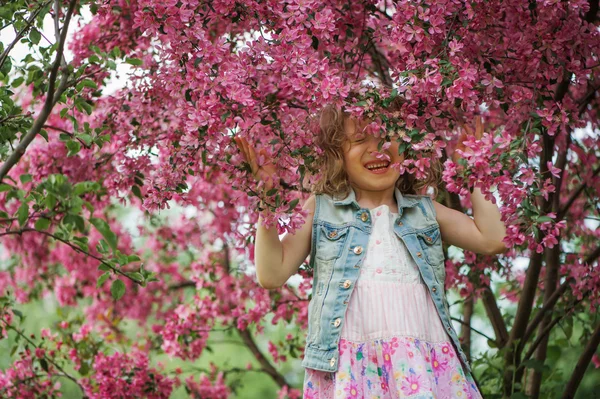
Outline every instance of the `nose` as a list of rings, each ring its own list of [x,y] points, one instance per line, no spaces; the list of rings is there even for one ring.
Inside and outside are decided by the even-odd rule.
[[[382,139],[379,138],[369,134],[367,138],[366,138],[368,141],[368,146],[367,148],[370,153],[376,151],[378,151],[378,145],[379,143]]]

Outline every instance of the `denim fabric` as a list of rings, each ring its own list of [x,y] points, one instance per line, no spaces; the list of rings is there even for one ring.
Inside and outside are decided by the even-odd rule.
[[[355,194],[352,189],[345,199],[337,200],[325,194],[316,195],[316,207],[313,220],[312,243],[309,266],[314,269],[312,297],[308,309],[309,323],[304,357],[302,367],[331,372],[337,371],[339,355],[338,346],[346,309],[365,256],[372,227],[372,220],[369,210],[360,206],[356,200]],[[395,188],[395,196],[398,206],[398,216],[394,224],[394,232],[402,239],[419,268],[421,275],[427,286],[442,322],[464,366],[468,376],[472,376],[470,366],[460,345],[457,334],[452,325],[444,288],[445,270],[440,229],[436,219],[435,212],[431,199],[425,195],[403,195]]]

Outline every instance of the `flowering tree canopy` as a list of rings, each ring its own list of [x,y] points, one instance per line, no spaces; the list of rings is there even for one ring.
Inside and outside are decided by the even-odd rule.
[[[573,396],[590,361],[600,367],[596,352],[600,339],[600,324],[592,322],[600,304],[599,236],[600,152],[598,129],[600,121],[599,0],[543,1],[343,1],[53,0],[15,0],[0,8],[1,29],[13,29],[16,37],[0,44],[0,229],[3,259],[0,264],[0,336],[15,339],[12,365],[0,373],[0,397],[57,397],[61,378],[73,381],[87,397],[167,397],[182,383],[191,396],[223,399],[235,391],[235,376],[248,368],[212,368],[199,376],[171,373],[150,363],[161,352],[193,363],[211,348],[207,341],[212,330],[234,331],[258,362],[254,370],[268,374],[280,388],[279,397],[300,397],[277,366],[302,355],[312,272],[305,265],[300,269],[301,284],[270,291],[260,288],[252,273],[254,227],[263,201],[272,211],[263,215],[282,232],[294,232],[302,222],[301,200],[308,195],[304,182],[317,177],[320,149],[313,144],[315,116],[325,104],[335,104],[372,119],[374,128],[403,141],[402,150],[410,154],[400,168],[420,179],[435,157],[445,162],[438,200],[458,210],[470,212],[469,190],[477,186],[492,202],[499,198],[510,250],[500,256],[480,256],[463,250],[463,258],[446,257],[447,289],[456,289],[462,298],[462,340],[469,353],[473,305],[480,300],[493,331],[489,352],[473,364],[484,393]],[[254,180],[232,138],[242,136],[276,162],[281,180],[268,193]],[[26,332],[19,324],[21,304],[53,297],[63,309],[74,309],[52,328]],[[578,361],[556,384],[542,385],[576,327],[581,333]],[[456,125],[482,112],[487,130],[481,139],[467,139],[459,163],[446,156],[457,140]],[[271,342],[265,352],[257,343],[269,316],[299,328],[284,342]],[[140,214],[135,235],[116,216],[120,205],[135,209]],[[124,65],[128,66],[126,87],[107,94],[109,79]],[[160,219],[161,210],[177,205],[193,211],[173,220]],[[22,60],[10,54],[19,41],[31,49]],[[140,325],[135,339],[122,331],[126,320]],[[381,110],[400,97],[402,106],[393,114]],[[502,309],[498,302],[507,299],[517,304],[516,310]],[[42,29],[43,20],[51,21],[54,35],[49,37]],[[525,268],[516,267],[519,257],[528,260]]]

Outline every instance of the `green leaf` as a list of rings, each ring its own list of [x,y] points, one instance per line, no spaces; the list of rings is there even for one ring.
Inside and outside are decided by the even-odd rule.
[[[46,132],[46,129],[41,129],[39,133],[41,137],[42,136],[46,141],[47,142],[49,142],[47,130]]]
[[[118,279],[114,280],[111,286],[111,294],[114,300],[119,300],[125,293],[126,288],[124,282]]]
[[[69,108],[68,107],[64,107],[66,108],[61,109],[60,113],[60,117],[63,118],[66,116],[69,111]]]
[[[128,275],[137,281],[140,282],[144,281],[144,277],[138,272],[130,272],[132,273],[128,273]]]
[[[32,28],[29,34],[29,38],[33,44],[34,43],[36,45],[38,44],[41,38],[41,34],[36,28]]]
[[[86,101],[81,101],[77,103],[77,104],[81,106],[81,108],[88,114],[86,115],[91,115],[93,111],[93,107]]]
[[[319,45],[319,41],[317,37],[316,36],[312,36],[312,42],[311,46],[316,50],[318,50]]]
[[[72,225],[80,231],[83,232],[85,231],[85,224],[84,219],[80,215],[72,214],[67,214],[63,219],[63,223],[68,225]]]
[[[128,255],[127,258],[127,263],[140,261],[142,259],[137,255]]]
[[[93,140],[92,137],[88,134],[84,133],[82,134],[78,134],[77,137],[82,140],[85,144],[86,146],[90,146]]]
[[[28,217],[29,213],[29,206],[27,202],[23,202],[19,208],[16,213],[17,217],[20,227],[23,227]]]
[[[7,184],[0,184],[0,192],[3,192],[12,190],[12,186],[11,186]]]
[[[22,174],[24,175],[20,175],[20,179],[21,183],[24,183],[32,181],[32,176],[29,174]]]
[[[135,58],[131,58],[127,57],[125,60],[125,62],[135,66],[141,66],[143,63],[143,61],[139,59]]]
[[[104,220],[97,218],[91,217],[90,221],[102,235],[110,246],[114,252],[117,246],[117,238],[115,234],[111,230],[109,225]]]
[[[42,231],[47,229],[50,225],[51,220],[44,218],[39,218],[38,220],[37,218],[35,225],[35,229],[38,230]]]
[[[132,186],[132,191],[134,195],[138,197],[139,199],[143,200],[142,194],[139,186],[135,185]]]
[[[102,286],[109,277],[111,273],[107,272],[98,277],[97,282],[97,288],[103,287]]]
[[[80,91],[85,87],[91,88],[95,90],[97,89],[97,85],[93,80],[89,79],[84,79],[84,80],[78,83],[75,90]]]
[[[49,371],[49,369],[47,361],[45,358],[41,358],[40,360],[39,358],[39,362],[43,370],[47,372]]]
[[[81,147],[80,143],[77,141],[73,140],[69,140],[66,142],[66,146],[68,149],[67,157],[69,157],[76,154],[80,151]]]
[[[111,271],[112,269],[107,265],[103,263],[99,265],[98,270],[105,271]]]
[[[289,204],[288,212],[292,211],[296,206],[298,204],[299,200],[297,197],[296,199],[292,200]]]
[[[22,76],[20,76],[12,81],[11,86],[13,88],[15,88],[21,85],[24,81],[24,77]]]
[[[45,199],[45,204],[47,209],[49,210],[53,210],[57,202],[57,201],[56,197],[52,194],[48,194]]]

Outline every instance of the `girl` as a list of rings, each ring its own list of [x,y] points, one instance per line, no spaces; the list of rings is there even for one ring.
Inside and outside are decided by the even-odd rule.
[[[280,242],[276,228],[265,229],[259,217],[255,243],[255,261],[259,285],[268,289],[280,288],[294,274],[309,254],[314,273],[312,295],[308,311],[309,322],[303,365],[306,370],[304,382],[304,398],[481,398],[480,393],[451,321],[444,289],[445,271],[442,241],[481,254],[494,254],[506,251],[503,241],[505,231],[498,208],[485,200],[478,188],[471,194],[475,219],[435,202],[427,195],[417,195],[414,190],[428,185],[435,177],[433,170],[426,182],[417,182],[410,176],[403,176],[392,165],[404,161],[397,142],[378,148],[379,138],[362,132],[367,121],[356,120],[344,111],[326,106],[321,115],[317,143],[324,151],[322,166],[323,177],[314,188],[314,193],[302,207],[309,212],[305,222],[293,235],[287,233]],[[256,178],[265,182],[265,190],[271,189],[276,170],[272,163],[258,164],[255,152],[244,139],[235,139]],[[478,118],[475,136],[481,138],[482,123]],[[377,152],[387,155],[387,159],[375,158]],[[474,130],[463,126],[470,135]]]

